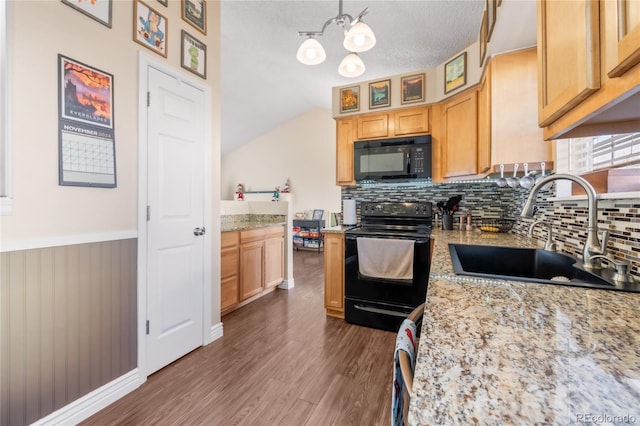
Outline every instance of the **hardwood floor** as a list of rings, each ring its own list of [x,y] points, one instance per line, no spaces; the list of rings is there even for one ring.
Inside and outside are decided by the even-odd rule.
[[[299,251],[294,254],[295,287],[290,290],[278,290],[223,317],[224,336],[206,347],[199,348],[149,377],[144,385],[85,421],[84,425],[319,425],[386,425],[390,423],[392,369],[395,333],[351,325],[342,320],[326,317],[323,306],[323,272],[322,253]]]

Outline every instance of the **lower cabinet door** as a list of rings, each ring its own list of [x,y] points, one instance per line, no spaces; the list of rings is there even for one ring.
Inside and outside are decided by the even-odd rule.
[[[241,245],[240,250],[240,269],[240,290],[241,300],[245,299],[261,292],[263,288],[264,278],[263,270],[264,248],[264,241],[262,240]]]
[[[276,237],[272,238],[266,239],[264,243],[264,252],[265,256],[264,263],[264,271],[265,287],[272,287],[282,283],[284,276],[284,237]]]

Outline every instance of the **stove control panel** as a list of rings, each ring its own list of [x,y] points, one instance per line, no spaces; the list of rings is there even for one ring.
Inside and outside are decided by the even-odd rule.
[[[360,212],[361,216],[373,216],[396,217],[432,217],[432,204],[428,202],[408,202],[404,203],[388,202],[362,202]]]

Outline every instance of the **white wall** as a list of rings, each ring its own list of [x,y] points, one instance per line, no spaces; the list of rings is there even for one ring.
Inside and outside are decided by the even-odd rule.
[[[142,51],[194,78],[199,78],[180,67],[180,30],[185,29],[208,46],[208,79],[202,83],[210,86],[213,121],[211,136],[215,206],[212,211],[219,211],[218,199],[219,115],[219,6],[208,8],[209,32],[205,37],[181,18],[179,1],[171,0],[167,8],[156,1],[147,3],[165,16],[169,23],[167,59],[133,41],[133,1],[113,1],[112,29],[103,25],[59,1],[24,0],[11,2],[12,39],[10,64],[12,153],[13,213],[0,218],[2,243],[20,240],[35,240],[92,234],[135,233],[137,228],[138,142],[137,52]],[[63,186],[58,186],[58,53],[114,75],[114,111],[117,188],[110,189]]]
[[[314,109],[303,114],[282,126],[223,156],[221,162],[221,199],[232,200],[238,183],[242,183],[247,191],[271,191],[277,186],[283,187],[288,177],[290,181],[294,212],[316,209],[339,212],[341,208],[340,198],[341,194],[340,188],[335,182],[336,151],[335,142],[335,122],[329,109]]]

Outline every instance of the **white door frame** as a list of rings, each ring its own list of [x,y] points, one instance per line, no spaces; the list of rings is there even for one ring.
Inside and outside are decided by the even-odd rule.
[[[202,346],[212,342],[211,333],[211,314],[212,270],[210,266],[212,257],[212,237],[214,229],[212,225],[211,169],[212,165],[211,135],[212,123],[210,89],[182,71],[152,57],[144,52],[138,51],[138,224],[137,257],[137,337],[138,347],[137,362],[140,378],[144,381],[148,375],[146,333],[147,307],[147,225],[146,214],[148,181],[147,176],[148,168],[147,164],[148,148],[147,131],[148,121],[147,98],[148,76],[148,68],[152,67],[176,78],[204,92],[205,96],[205,139],[204,174],[205,178],[204,187],[204,225],[208,232],[204,236],[203,307],[203,327]]]

